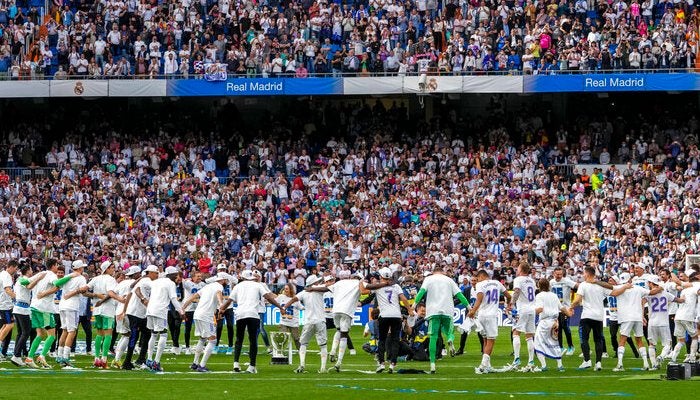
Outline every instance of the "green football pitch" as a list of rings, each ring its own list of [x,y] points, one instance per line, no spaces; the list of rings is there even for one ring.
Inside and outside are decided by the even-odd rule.
[[[570,399],[594,398],[667,399],[694,397],[693,391],[700,389],[699,381],[668,381],[660,379],[665,370],[652,372],[640,371],[641,360],[629,357],[625,360],[627,371],[615,373],[610,370],[616,365],[614,359],[603,359],[603,371],[580,371],[576,368],[581,362],[578,348],[575,355],[564,358],[565,372],[554,370],[536,373],[513,372],[476,375],[473,368],[480,363],[479,344],[476,336],[468,338],[465,355],[438,360],[436,375],[372,373],[376,366],[373,357],[359,349],[364,341],[358,326],[352,332],[358,355],[346,355],[341,373],[316,374],[321,361],[315,351],[307,355],[307,374],[295,374],[292,366],[270,365],[270,358],[261,346],[258,361],[258,374],[232,374],[232,355],[214,354],[209,361],[210,373],[199,373],[188,371],[193,356],[165,354],[162,360],[164,374],[141,371],[97,370],[91,368],[92,357],[77,356],[74,364],[82,370],[64,371],[55,366],[50,370],[17,369],[8,362],[0,364],[0,399],[128,399],[132,398],[165,399],[305,399],[448,399],[452,398],[499,399],[539,399],[543,398]],[[510,362],[511,346],[507,329],[502,328],[491,363],[497,368]],[[428,362],[400,362],[398,368],[429,370]],[[523,342],[522,355],[526,358],[526,348]],[[241,358],[242,365],[248,360],[245,354]],[[317,350],[312,341],[310,351]],[[574,343],[579,344],[575,332]],[[550,368],[557,365],[550,360]]]

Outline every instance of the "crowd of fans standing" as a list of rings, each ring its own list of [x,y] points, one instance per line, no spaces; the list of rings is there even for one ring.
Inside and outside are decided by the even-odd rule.
[[[457,74],[493,71],[508,73],[549,73],[560,70],[587,71],[602,70],[681,69],[694,67],[698,50],[698,12],[693,0],[621,0],[605,1],[583,0],[420,0],[416,1],[380,0],[345,2],[323,0],[283,1],[182,0],[178,1],[115,0],[56,3],[45,13],[25,0],[1,0],[0,5],[0,77],[22,78],[48,75],[63,78],[74,76],[111,77],[140,76],[203,76],[205,63],[226,63],[229,74],[245,76],[307,76],[317,74],[403,74],[431,69],[443,73]]]

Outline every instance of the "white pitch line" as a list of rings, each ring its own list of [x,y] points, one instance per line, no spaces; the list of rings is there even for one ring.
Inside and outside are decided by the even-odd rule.
[[[253,375],[245,374],[221,373],[199,373],[197,379],[193,376],[198,373],[173,373],[155,374],[151,376],[125,374],[116,379],[121,380],[160,380],[171,377],[177,380],[198,381],[222,381],[221,377],[214,377],[208,378],[207,375],[217,374],[215,375],[229,374],[233,377],[239,377],[243,380],[261,382],[317,381],[320,376],[326,380],[340,380],[350,382],[370,381],[374,382],[401,381],[419,381],[423,382],[432,381],[456,381],[495,380],[503,380],[505,377],[486,377],[482,376],[464,377],[447,377],[425,376],[420,378],[416,377],[406,377],[383,375],[381,379],[365,377],[352,377],[349,373],[355,373],[354,370],[338,374],[311,374],[307,377],[292,376],[288,377],[257,377]],[[629,377],[634,375],[592,375],[578,376],[560,376],[559,379],[592,379]],[[552,379],[553,376],[519,376],[514,377],[508,376],[507,379],[525,380],[523,379]],[[81,376],[74,374],[82,380],[116,380],[114,377]],[[13,379],[35,379],[38,374],[21,374],[13,377]],[[50,375],[65,379],[65,375]],[[116,372],[120,371],[104,371],[103,373]],[[237,382],[240,379],[232,379]]]

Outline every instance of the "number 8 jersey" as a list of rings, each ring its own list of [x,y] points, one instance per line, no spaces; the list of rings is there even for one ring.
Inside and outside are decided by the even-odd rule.
[[[531,314],[535,312],[534,304],[536,291],[536,285],[533,279],[528,276],[517,276],[513,282],[513,289],[519,289],[521,293],[517,299],[516,306],[519,314],[524,314],[522,313]]]

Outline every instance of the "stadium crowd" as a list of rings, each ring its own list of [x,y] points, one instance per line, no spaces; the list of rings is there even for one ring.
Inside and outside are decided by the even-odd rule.
[[[244,76],[307,76],[317,74],[403,74],[431,69],[447,74],[456,74],[495,71],[506,73],[549,73],[559,70],[587,71],[602,70],[678,69],[694,67],[698,51],[698,30],[700,19],[693,0],[536,1],[492,0],[376,0],[347,3],[326,0],[278,2],[187,0],[167,2],[130,1],[68,2],[55,6],[44,15],[26,0],[1,0],[0,5],[0,77],[23,78],[48,75],[64,79],[71,76],[110,77],[141,76],[203,76],[205,63],[226,63],[229,74]]]
[[[38,267],[52,256],[67,261],[82,256],[92,268],[108,257],[125,269],[132,265],[178,266],[187,276],[196,270],[206,273],[223,261],[234,275],[245,269],[260,269],[267,284],[282,286],[291,280],[301,287],[306,275],[321,269],[371,271],[390,265],[422,280],[422,272],[442,263],[461,284],[472,270],[484,268],[508,284],[520,259],[533,263],[537,275],[548,276],[555,266],[565,267],[571,277],[579,277],[583,264],[592,262],[606,275],[643,261],[649,270],[677,264],[700,247],[697,198],[698,178],[697,119],[642,120],[626,126],[619,120],[580,118],[569,126],[546,130],[542,118],[525,111],[510,127],[480,128],[477,121],[447,118],[408,124],[404,106],[395,104],[388,110],[380,102],[355,108],[355,104],[311,106],[306,117],[289,121],[272,118],[255,138],[202,131],[193,117],[175,125],[159,119],[143,118],[144,129],[138,134],[108,113],[67,130],[62,140],[50,142],[40,133],[47,125],[22,122],[8,129],[1,161],[8,167],[46,165],[52,172],[29,179],[0,177],[1,260],[25,258]],[[614,162],[629,162],[629,168],[561,168],[570,161],[607,163]],[[607,149],[615,130],[627,129],[627,138],[612,155]],[[480,141],[459,132],[484,129]],[[318,131],[340,132],[319,142]],[[109,132],[91,136],[85,132]]]

